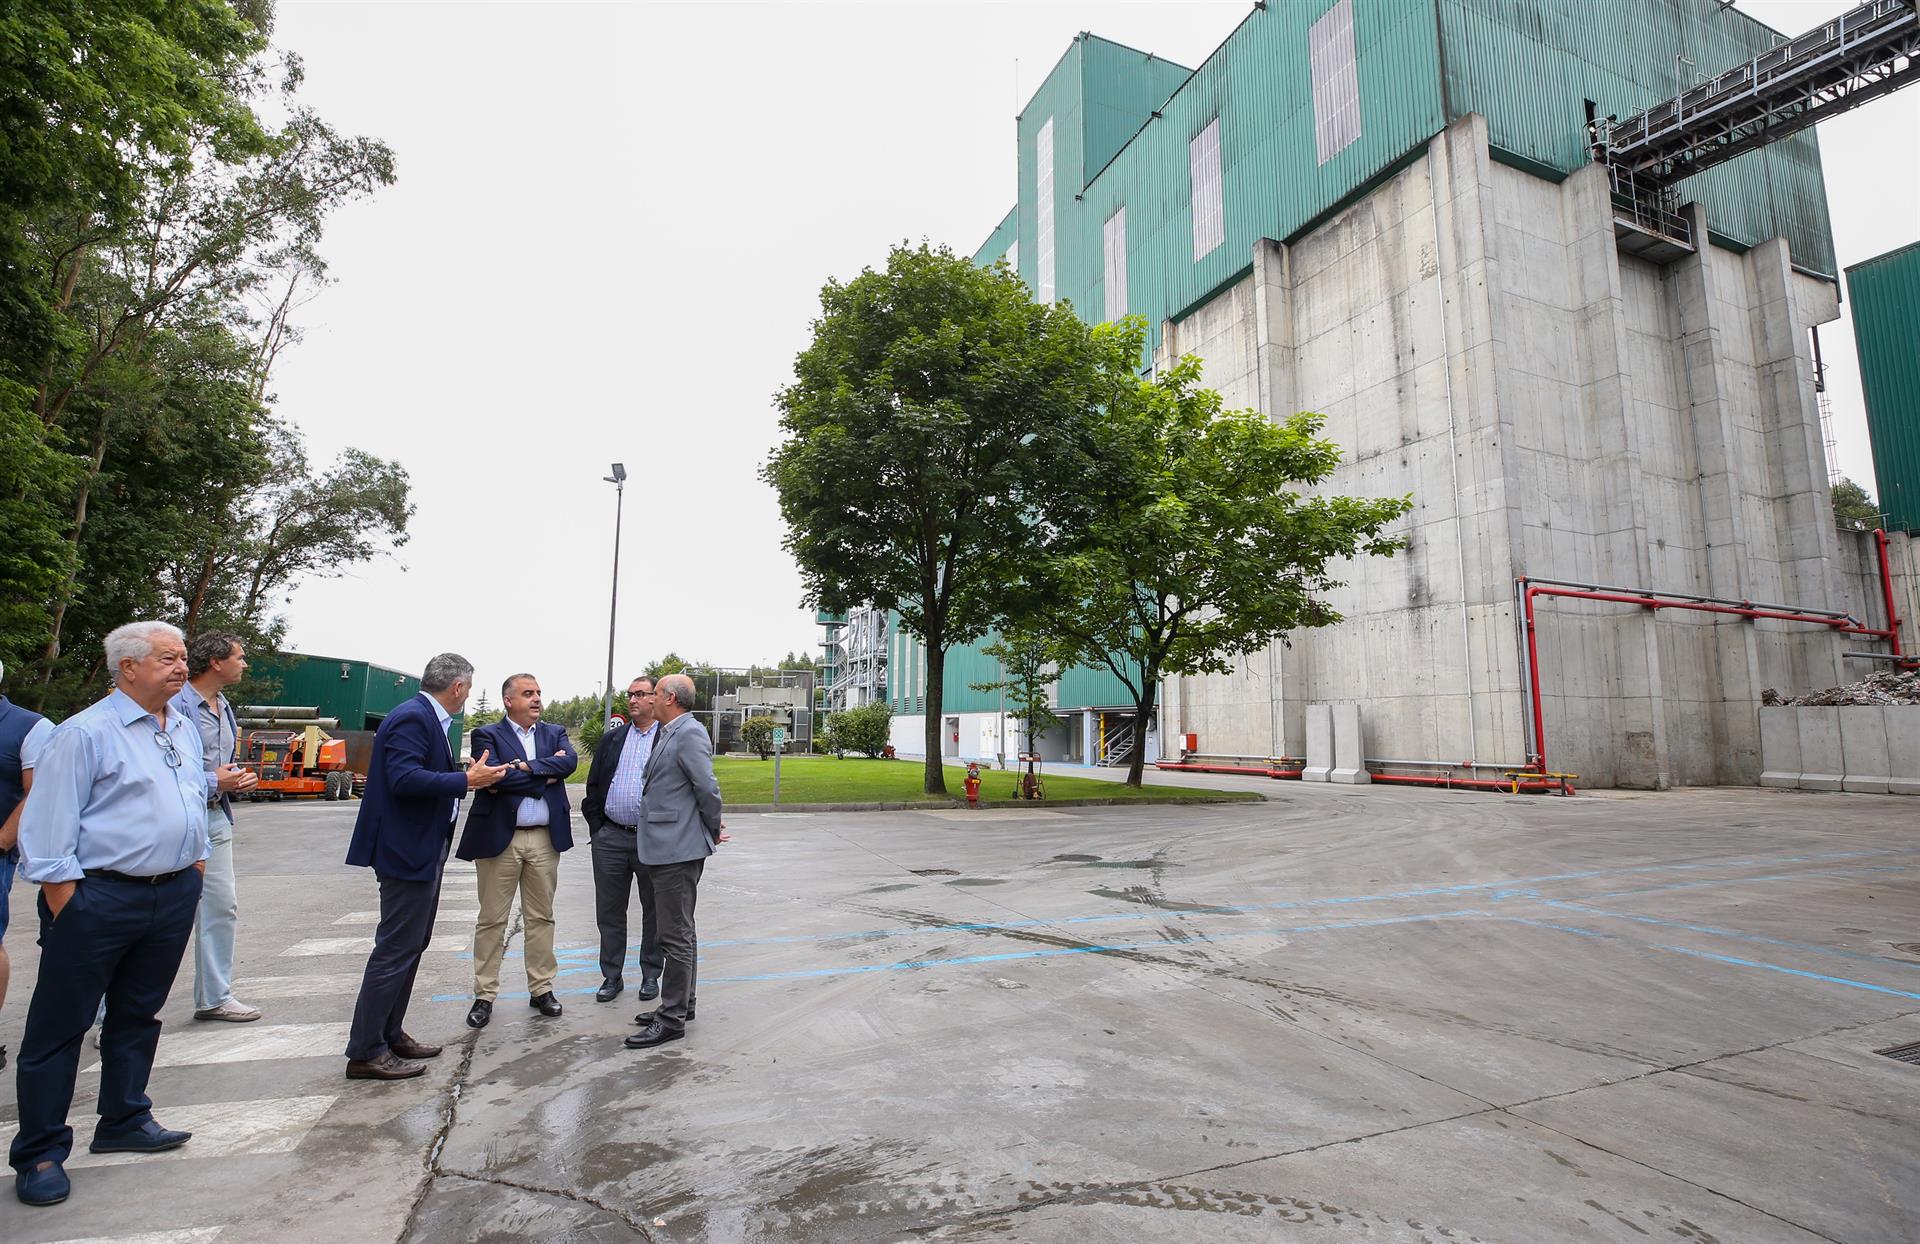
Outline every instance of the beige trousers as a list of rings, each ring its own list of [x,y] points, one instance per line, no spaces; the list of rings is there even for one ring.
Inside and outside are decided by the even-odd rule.
[[[521,898],[525,966],[530,996],[551,991],[558,970],[554,950],[553,899],[557,881],[558,852],[553,848],[547,827],[518,828],[509,847],[498,856],[475,860],[480,909],[475,938],[475,999],[492,1001],[497,995],[508,920],[516,890]]]

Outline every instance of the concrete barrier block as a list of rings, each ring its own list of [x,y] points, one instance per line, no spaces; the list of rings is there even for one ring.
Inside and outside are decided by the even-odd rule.
[[[1324,782],[1329,780],[1334,761],[1334,737],[1331,705],[1322,704],[1307,704],[1305,714],[1307,748],[1306,762],[1302,774],[1302,780]]]
[[[1331,706],[1334,766],[1329,776],[1331,782],[1350,784],[1370,784],[1371,776],[1364,764],[1364,747],[1359,704],[1350,703]]]
[[[1889,792],[1896,794],[1920,795],[1920,706],[1890,706],[1883,709],[1889,757]]]
[[[1803,789],[1837,791],[1843,788],[1844,768],[1839,721],[1839,709],[1831,707],[1797,706],[1796,713],[1802,770],[1799,784]]]
[[[1885,710],[1882,706],[1841,706],[1838,710],[1842,749],[1843,777],[1842,790],[1863,793],[1888,793],[1890,786]]]
[[[1759,781],[1763,787],[1794,788],[1798,786],[1802,770],[1797,721],[1798,707],[1763,707],[1759,710],[1762,772]]]

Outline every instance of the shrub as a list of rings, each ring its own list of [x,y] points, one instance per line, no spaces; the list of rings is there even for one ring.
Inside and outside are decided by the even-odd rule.
[[[837,756],[849,751],[859,752],[870,758],[878,758],[889,745],[891,710],[888,704],[882,701],[833,714],[827,727],[831,748]]]
[[[747,748],[763,760],[769,759],[773,750],[773,731],[779,723],[772,716],[757,716],[744,719],[741,726],[741,741]]]

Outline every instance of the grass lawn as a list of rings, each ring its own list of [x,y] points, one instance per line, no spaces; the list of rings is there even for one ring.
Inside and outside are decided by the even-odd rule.
[[[781,803],[893,802],[926,799],[922,791],[924,767],[921,762],[788,755],[781,760]],[[1042,782],[1048,799],[1091,798],[1122,799],[1151,802],[1214,793],[1176,787],[1148,785],[1136,790],[1117,782],[1081,777],[1055,776],[1042,769]],[[714,767],[727,803],[771,803],[773,762],[749,758],[717,757]],[[982,800],[1006,800],[1014,798],[1016,772],[982,769]],[[945,774],[950,797],[964,798],[964,767],[946,766]]]

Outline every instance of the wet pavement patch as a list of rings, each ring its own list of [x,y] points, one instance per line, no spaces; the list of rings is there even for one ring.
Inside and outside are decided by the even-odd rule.
[[[1001,885],[1006,883],[1006,879],[988,878],[960,878],[944,883],[950,886],[975,887]]]

